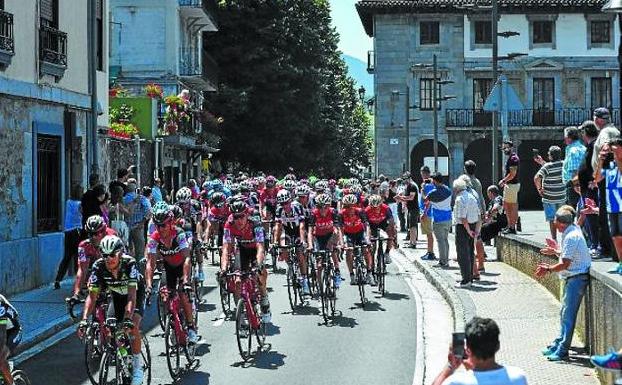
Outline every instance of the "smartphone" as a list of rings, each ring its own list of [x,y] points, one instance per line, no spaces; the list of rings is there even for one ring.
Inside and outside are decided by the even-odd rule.
[[[533,156],[534,158],[538,156],[539,156],[539,149],[535,148],[532,149]]]
[[[452,335],[452,354],[458,357],[464,357],[465,355],[465,333],[461,332],[454,332]]]

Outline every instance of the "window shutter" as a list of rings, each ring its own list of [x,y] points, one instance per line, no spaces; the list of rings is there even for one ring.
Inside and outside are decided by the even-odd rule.
[[[41,18],[46,20],[51,23],[55,22],[54,21],[54,0],[40,0],[40,16]]]

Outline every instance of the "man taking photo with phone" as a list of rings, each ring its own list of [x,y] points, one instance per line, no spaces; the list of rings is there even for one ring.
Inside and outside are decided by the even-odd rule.
[[[431,385],[527,385],[527,380],[523,370],[516,367],[499,365],[496,361],[495,356],[500,347],[498,326],[493,319],[474,317],[465,327],[465,341],[458,341],[454,335],[454,340],[449,352],[447,364]],[[466,370],[456,371],[463,364]]]

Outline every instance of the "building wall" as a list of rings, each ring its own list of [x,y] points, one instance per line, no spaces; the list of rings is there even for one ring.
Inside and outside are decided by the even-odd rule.
[[[99,127],[109,127],[109,115],[108,111],[109,105],[109,66],[110,62],[109,57],[110,28],[109,19],[109,1],[104,1],[105,9],[103,13],[103,23],[104,27],[103,42],[103,63],[102,70],[97,72],[97,98],[101,106],[103,114],[98,116],[98,121],[97,123]]]

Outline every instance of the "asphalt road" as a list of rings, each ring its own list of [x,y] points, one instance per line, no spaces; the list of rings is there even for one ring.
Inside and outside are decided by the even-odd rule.
[[[223,320],[214,279],[215,268],[207,267],[207,289],[199,313],[199,333],[202,339],[197,349],[200,365],[196,370],[185,374],[180,383],[189,385],[224,384],[238,383],[243,384],[334,384],[347,385],[376,384],[411,385],[413,381],[416,345],[416,308],[412,292],[398,273],[396,265],[390,264],[386,283],[388,291],[383,299],[367,288],[368,303],[364,309],[359,306],[358,290],[344,281],[338,293],[337,309],[343,313],[328,325],[324,325],[319,308],[319,301],[311,299],[307,305],[293,314],[289,306],[284,274],[270,274],[269,285],[272,289],[270,296],[273,316],[266,341],[269,345],[268,350],[260,352],[251,362],[243,363],[237,349],[234,321]],[[33,385],[89,385],[83,362],[83,346],[74,334],[18,366],[27,372]],[[168,384],[172,382],[167,369],[162,332],[158,324],[155,306],[147,309],[143,330],[148,337],[152,358],[152,384]],[[347,271],[344,264],[341,271]]]

